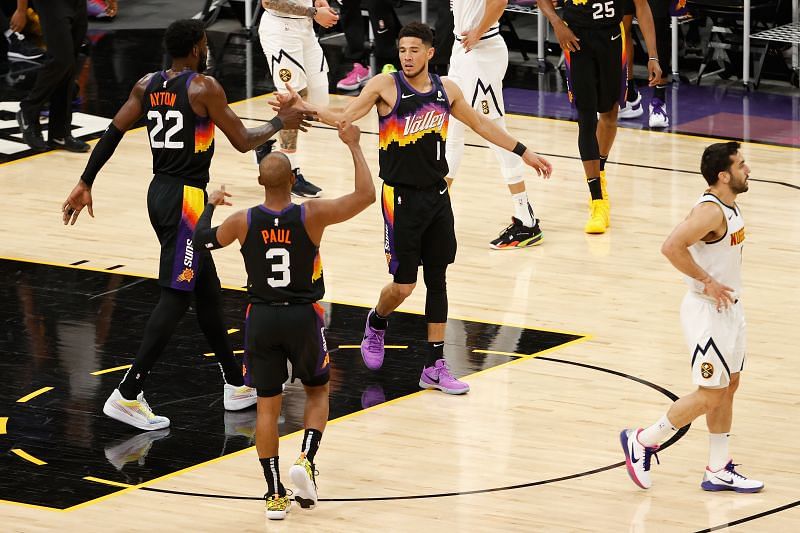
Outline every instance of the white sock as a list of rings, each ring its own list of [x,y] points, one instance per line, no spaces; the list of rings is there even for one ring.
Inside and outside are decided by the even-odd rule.
[[[663,442],[673,436],[679,429],[674,427],[665,414],[659,420],[659,421],[640,432],[638,436],[638,439],[641,444],[646,447],[652,447]]]
[[[729,433],[717,433],[719,434],[709,433],[709,454],[708,469],[714,472],[718,471],[725,467],[730,459],[729,452]]]
[[[286,155],[289,160],[291,168],[293,169],[298,168],[297,159],[297,153],[295,152],[286,152],[282,150],[280,151],[285,155]]]
[[[534,225],[534,221],[528,209],[529,200],[526,191],[523,192],[512,194],[512,200],[514,207],[514,216],[522,222],[524,226],[531,227]]]
[[[12,30],[9,29],[5,31],[4,34],[5,37],[8,38],[14,33]]]

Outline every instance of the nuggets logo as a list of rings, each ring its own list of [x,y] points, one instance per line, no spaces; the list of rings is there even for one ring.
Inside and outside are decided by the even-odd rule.
[[[735,232],[730,235],[730,246],[735,246],[742,243],[745,239],[745,229],[743,226],[741,229]]]
[[[291,72],[289,69],[283,68],[279,70],[279,77],[283,82],[287,82],[291,80],[292,76]]]
[[[490,110],[489,109],[488,101],[486,100],[482,100],[481,103],[481,108],[483,113],[485,114],[489,114]]]
[[[186,268],[176,277],[176,282],[187,282],[187,283],[191,282],[194,277],[194,271],[190,268]]]
[[[700,368],[701,374],[704,379],[708,379],[712,377],[714,373],[714,369],[713,364],[707,362],[702,363]]]

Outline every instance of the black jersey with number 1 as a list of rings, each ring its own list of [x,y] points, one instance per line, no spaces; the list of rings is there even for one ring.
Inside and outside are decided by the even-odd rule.
[[[259,205],[247,210],[248,228],[246,237],[241,249],[248,277],[247,288],[251,303],[288,304],[304,304],[316,302],[324,296],[324,284],[322,266],[318,248],[311,240],[305,228],[305,207],[293,203],[278,213]]]
[[[153,74],[144,92],[143,103],[148,133],[153,159],[153,171],[154,175],[180,178],[189,182],[195,182],[202,187],[209,181],[209,169],[214,150],[214,125],[210,118],[197,115],[192,108],[189,100],[188,89],[191,82],[198,74],[193,71],[185,71],[171,78],[163,70]]]
[[[564,9],[563,19],[570,27],[586,29],[600,28],[618,26],[622,19],[625,6],[624,0],[565,0],[563,9]]]

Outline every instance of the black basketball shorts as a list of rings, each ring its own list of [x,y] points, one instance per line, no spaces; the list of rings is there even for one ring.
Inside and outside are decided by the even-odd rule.
[[[577,109],[588,112],[597,112],[604,113],[612,110],[613,106],[617,104],[624,105],[627,85],[626,74],[626,58],[624,43],[624,28],[620,25],[593,29],[573,28],[573,32],[579,38],[580,50],[574,52],[564,51],[567,68],[568,97]]]

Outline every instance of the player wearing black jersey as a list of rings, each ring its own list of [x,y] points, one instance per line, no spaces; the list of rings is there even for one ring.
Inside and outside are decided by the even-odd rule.
[[[280,480],[278,458],[278,417],[281,410],[282,384],[288,376],[287,361],[291,361],[293,377],[302,380],[307,396],[304,417],[305,433],[300,457],[289,471],[295,486],[294,498],[305,509],[317,503],[314,460],[328,416],[329,356],[324,335],[323,309],[316,303],[324,294],[322,263],[319,256],[319,245],[326,226],[350,219],[375,201],[375,190],[370,172],[359,144],[360,131],[357,126],[339,126],[339,136],[352,153],[355,169],[355,187],[353,192],[333,200],[310,200],[301,205],[292,203],[290,194],[295,180],[288,157],[280,153],[273,153],[261,160],[259,182],[266,190],[263,204],[232,214],[219,227],[211,228],[210,223],[215,205],[228,205],[224,188],[211,194],[207,206],[198,222],[195,237],[198,248],[215,249],[239,241],[248,277],[247,288],[250,301],[247,313],[246,329],[245,376],[248,383],[258,390],[256,445],[268,487],[266,498],[267,516],[271,519],[284,519],[290,503],[285,489]]]
[[[549,162],[520,143],[503,129],[474,110],[454,81],[428,73],[428,62],[434,54],[431,28],[421,23],[410,23],[399,32],[399,52],[402,72],[374,76],[344,110],[334,110],[306,104],[306,109],[319,114],[319,119],[331,125],[339,121],[351,122],[365,116],[375,106],[379,116],[379,152],[380,176],[383,180],[382,197],[385,242],[384,250],[393,282],[383,288],[377,305],[368,314],[361,350],[366,367],[376,370],[382,366],[387,318],[414,290],[420,264],[427,289],[425,311],[427,326],[428,353],[419,383],[422,388],[435,388],[450,394],[468,393],[469,385],[451,376],[444,358],[444,340],[447,317],[446,268],[455,260],[456,248],[453,213],[445,177],[449,172],[444,150],[450,114],[490,142],[522,157],[523,161],[547,179],[552,169]],[[290,89],[289,97],[278,97],[278,101],[298,95]]]
[[[567,68],[568,94],[578,113],[578,146],[591,196],[590,205],[590,217],[585,226],[585,232],[592,234],[604,233],[610,224],[610,205],[606,189],[605,164],[616,134],[619,105],[625,101],[626,77],[626,51],[624,45],[624,30],[621,22],[623,15],[623,0],[565,0],[563,20],[557,15],[551,1],[538,2],[538,6],[551,23],[565,55]],[[640,27],[644,36],[650,57],[648,63],[649,84],[654,87],[661,77],[653,21],[647,0],[633,0]]]
[[[166,31],[164,41],[166,49],[173,59],[171,69],[145,75],[135,86],[94,149],[79,181],[62,206],[64,224],[73,224],[85,206],[92,217],[92,185],[97,174],[112,155],[124,133],[145,115],[153,160],[153,178],[148,191],[148,211],[151,223],[161,245],[159,280],[161,291],[159,301],[148,320],[140,347],[132,366],[104,405],[104,414],[140,429],[154,430],[166,427],[171,423],[166,417],[155,416],[143,396],[142,387],[147,376],[164,349],[195,294],[198,321],[219,362],[224,378],[224,408],[236,410],[255,404],[255,391],[244,385],[241,370],[233,355],[222,315],[220,282],[209,253],[195,248],[192,239],[195,224],[204,204],[211,160],[214,148],[214,125],[218,126],[238,151],[245,152],[263,143],[283,127],[300,127],[304,114],[289,101],[268,124],[248,130],[228,106],[224,90],[214,78],[203,75],[207,54],[207,41],[202,22],[195,20],[181,20],[172,23]]]

